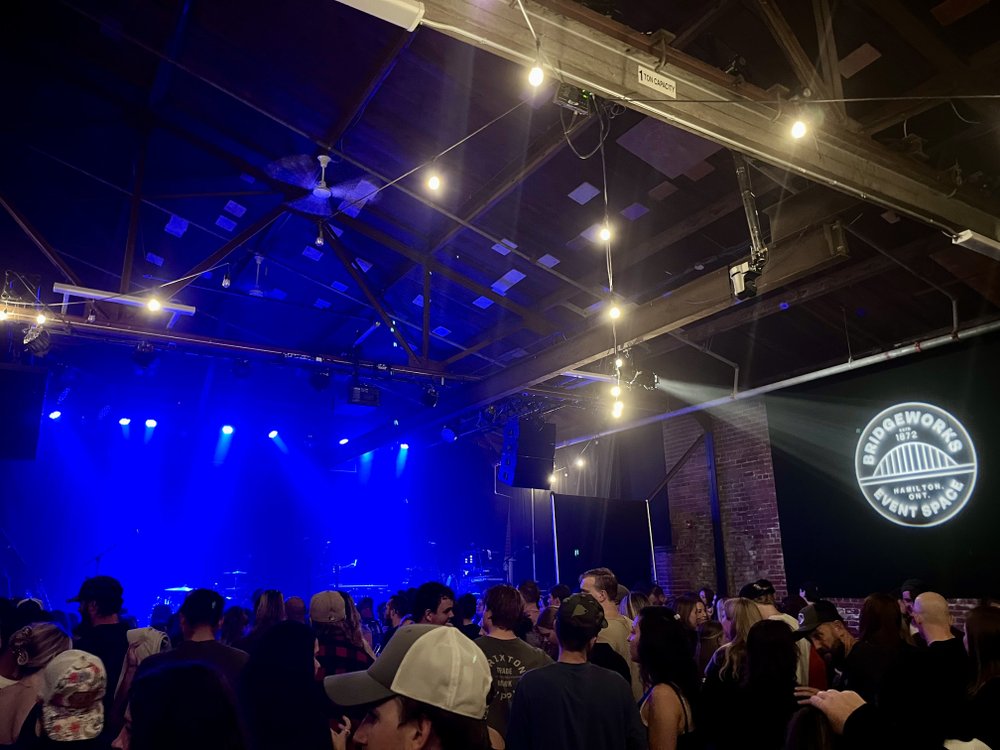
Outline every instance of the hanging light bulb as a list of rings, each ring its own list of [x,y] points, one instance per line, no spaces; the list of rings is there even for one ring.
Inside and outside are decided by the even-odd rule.
[[[544,80],[544,71],[538,62],[531,69],[528,76],[528,81],[531,86],[535,88],[539,87]]]
[[[790,131],[791,137],[797,140],[803,138],[807,133],[808,129],[806,123],[801,119],[796,119],[793,124]]]
[[[621,310],[617,305],[613,305],[609,311],[609,317],[613,320],[618,320],[621,316]]]
[[[38,325],[44,325],[47,320],[47,316],[43,313],[37,313],[35,320]]]
[[[612,387],[610,392],[613,398],[618,399],[622,393],[620,386],[616,385]]]
[[[612,416],[617,419],[621,417],[623,413],[624,406],[623,402],[619,401],[615,401],[613,405]]]
[[[584,467],[586,462],[585,461],[582,457],[578,457],[575,462],[575,465],[579,468],[580,468]]]
[[[617,357],[615,361],[615,366],[617,369],[621,369],[624,365],[624,361],[621,357]]]
[[[222,274],[222,289],[228,289],[232,285],[233,281],[229,276],[229,272]]]
[[[611,230],[609,225],[605,222],[599,231],[599,238],[604,242],[610,241],[611,237]]]
[[[0,310],[0,321],[5,321],[8,317],[8,313],[6,309],[2,309],[4,310]]]
[[[437,192],[440,188],[442,183],[441,179],[437,173],[431,173],[427,180],[427,187],[431,190]]]
[[[149,311],[156,312],[160,311],[162,309],[162,305],[158,299],[154,298],[150,298],[147,303],[147,307]]]

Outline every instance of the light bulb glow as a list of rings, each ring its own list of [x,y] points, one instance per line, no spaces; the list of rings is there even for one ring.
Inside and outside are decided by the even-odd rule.
[[[272,430],[268,433],[268,437],[273,440],[277,438],[279,434],[277,430]]]
[[[585,466],[585,460],[581,457],[576,459],[575,464],[576,466],[581,468]]]
[[[225,425],[221,428],[221,432],[225,435],[229,435],[233,434],[234,428],[230,425]]]
[[[540,66],[536,64],[531,69],[528,76],[528,81],[531,86],[535,88],[541,85],[544,79],[544,72]]]
[[[119,425],[123,426],[123,427],[131,425],[130,424],[131,420],[127,417],[123,417],[118,420]]]
[[[430,190],[434,191],[438,191],[441,186],[441,179],[436,173],[432,173],[429,177],[427,181],[427,186]]]
[[[51,412],[48,415],[51,420],[57,420],[62,416],[60,411],[56,410]]]
[[[40,313],[36,316],[35,320],[38,325],[42,325],[46,323],[48,317],[44,313]]]
[[[624,363],[624,362],[622,358],[616,358],[615,363],[615,367],[619,369],[623,367]]]
[[[807,134],[807,126],[805,122],[801,120],[796,120],[792,125],[790,133],[793,139],[801,139]]]
[[[606,242],[611,239],[611,231],[610,227],[606,224],[604,224],[599,231],[599,237],[602,241]]]
[[[8,315],[7,311],[5,310],[0,310],[0,321],[3,321],[7,319]]]
[[[617,306],[612,306],[609,311],[609,317],[613,320],[618,320],[621,316],[621,309]]]
[[[399,447],[400,449],[404,451],[409,449],[409,445],[406,443],[401,443]]]
[[[621,394],[621,390],[620,386],[616,385],[611,388],[611,394],[613,398],[617,399]]]
[[[154,312],[160,311],[162,309],[162,305],[158,299],[154,298],[148,299],[147,306],[148,310]]]
[[[555,474],[550,474],[548,479],[550,484],[556,483],[555,482],[557,478]]]
[[[613,406],[612,413],[613,418],[620,418],[623,412],[624,406],[623,402],[619,401],[616,401]]]
[[[157,425],[157,421],[154,419],[147,419],[145,422],[145,426],[150,429],[155,428]]]
[[[343,438],[339,440],[339,445],[343,446],[349,443],[349,439],[347,438]]]

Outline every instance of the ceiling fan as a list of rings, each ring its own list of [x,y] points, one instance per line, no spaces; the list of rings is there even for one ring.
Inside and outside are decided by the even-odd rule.
[[[339,213],[355,218],[369,201],[378,201],[380,185],[366,176],[346,180],[331,184],[327,182],[327,170],[332,161],[330,156],[322,154],[314,158],[306,154],[285,157],[267,165],[266,170],[270,176],[286,184],[309,191],[306,195],[288,202],[289,207],[314,216],[329,217]],[[320,165],[317,171],[316,162]]]

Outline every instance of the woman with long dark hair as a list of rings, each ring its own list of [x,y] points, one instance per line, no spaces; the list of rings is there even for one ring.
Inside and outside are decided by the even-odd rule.
[[[642,609],[636,619],[630,641],[631,659],[638,664],[645,691],[640,703],[640,716],[648,729],[649,750],[672,750],[697,746],[698,739],[695,733],[694,707],[699,685],[699,677],[687,634],[676,614],[668,608],[650,606]]]
[[[741,726],[754,726],[755,747],[765,750],[769,748],[777,750],[783,746],[789,720],[798,708],[795,695],[798,652],[794,633],[784,622],[776,620],[762,620],[751,627],[747,636],[747,649],[746,672],[742,681],[738,713],[740,717],[734,722]]]

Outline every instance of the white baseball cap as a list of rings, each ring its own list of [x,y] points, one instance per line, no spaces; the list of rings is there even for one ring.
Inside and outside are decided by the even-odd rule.
[[[399,627],[379,657],[367,671],[328,676],[323,682],[328,698],[342,707],[381,702],[398,695],[466,717],[481,719],[486,715],[488,696],[492,681],[490,669],[483,651],[455,627],[419,624]]]

